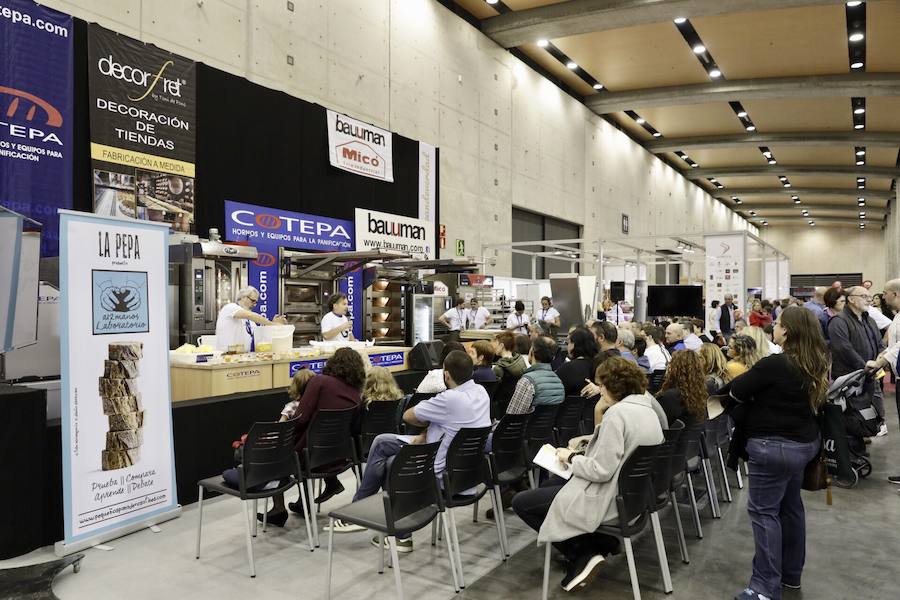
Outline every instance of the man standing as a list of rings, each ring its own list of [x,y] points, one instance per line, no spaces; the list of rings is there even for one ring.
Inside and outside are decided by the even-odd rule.
[[[280,315],[274,315],[271,321],[265,317],[252,311],[259,301],[259,292],[254,286],[245,286],[238,291],[236,301],[223,306],[218,315],[216,325],[216,345],[218,350],[228,351],[231,346],[242,346],[244,352],[255,352],[255,332],[256,326],[263,326],[282,325],[286,324],[286,319]]]
[[[533,405],[556,405],[562,403],[565,398],[565,388],[561,380],[551,368],[551,362],[557,353],[557,343],[550,338],[545,336],[539,336],[533,340],[529,358],[531,366],[524,373],[517,384],[507,409],[507,414],[523,414],[528,412]]]
[[[438,318],[439,321],[449,328],[449,333],[444,337],[444,343],[452,341],[458,342],[460,333],[465,328],[466,322],[466,312],[464,306],[465,302],[464,298],[460,297],[456,299],[455,307],[448,310]]]
[[[883,348],[880,334],[874,322],[867,313],[872,297],[863,286],[855,286],[848,291],[847,302],[843,312],[834,317],[829,323],[828,328],[832,354],[832,378],[837,378],[857,370],[865,368],[868,361],[875,360]],[[871,386],[873,394],[873,402],[881,422],[881,427],[877,436],[883,436],[888,433],[884,418],[883,394],[879,384],[870,380],[866,386]]]
[[[724,297],[724,302],[719,307],[720,312],[719,319],[719,332],[725,337],[726,341],[734,334],[735,328],[735,322],[738,317],[736,314],[737,310],[734,304],[733,296],[727,293]]]
[[[480,308],[478,299],[473,297],[470,301],[470,310],[467,316],[466,329],[486,329],[491,316],[489,310],[481,306]]]
[[[898,417],[900,417],[900,279],[893,279],[885,284],[883,295],[883,302],[892,308],[896,314],[894,319],[888,329],[888,347],[876,360],[867,364],[867,369],[876,370],[887,367],[893,371],[897,388],[895,392],[898,411]],[[891,483],[900,484],[900,474],[888,478]]]
[[[685,350],[686,346],[684,342],[685,331],[682,325],[677,323],[672,323],[667,326],[665,330],[665,337],[666,347],[670,354],[681,350]]]
[[[814,291],[814,296],[802,306],[814,313],[822,326],[824,331],[827,327],[828,317],[825,311],[825,306],[824,295],[828,288],[822,287],[816,287]]]

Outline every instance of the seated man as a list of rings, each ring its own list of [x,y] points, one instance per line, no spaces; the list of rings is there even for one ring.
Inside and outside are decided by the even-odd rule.
[[[520,378],[507,408],[507,414],[521,414],[529,412],[532,406],[548,404],[553,405],[562,403],[565,398],[565,387],[556,373],[552,371],[551,364],[557,352],[557,345],[555,341],[545,336],[534,338],[529,355],[529,361],[531,365]]]
[[[380,434],[372,443],[362,481],[353,501],[357,501],[375,494],[383,487],[392,459],[406,443],[430,443],[442,441],[435,459],[435,474],[440,475],[444,470],[448,448],[456,434],[462,428],[490,427],[490,399],[484,388],[473,381],[473,361],[467,353],[459,350],[448,353],[443,364],[443,375],[447,390],[406,410],[403,416],[405,422],[416,427],[427,427],[426,431],[417,436],[390,434]],[[335,520],[335,532],[340,533],[365,530],[360,526]],[[412,538],[402,539],[397,538],[397,546],[399,552],[412,552]],[[378,545],[380,539],[376,535],[372,543]]]
[[[681,350],[685,350],[686,348],[684,341],[685,333],[683,326],[677,323],[672,323],[665,328],[665,341],[666,347],[670,354]]]

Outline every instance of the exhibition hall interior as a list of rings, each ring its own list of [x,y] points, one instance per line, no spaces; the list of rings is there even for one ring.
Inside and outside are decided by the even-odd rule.
[[[900,519],[900,250],[900,0],[7,0],[0,3],[0,499],[0,600],[209,599],[591,599],[860,600],[895,598]]]

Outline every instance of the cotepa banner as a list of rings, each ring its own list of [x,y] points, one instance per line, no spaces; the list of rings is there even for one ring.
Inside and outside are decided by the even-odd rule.
[[[39,6],[30,0],[7,0],[0,5],[0,204],[42,223],[41,255],[56,257],[59,253],[58,209],[72,207],[72,147],[73,81],[72,20],[70,16]]]
[[[60,281],[62,298],[61,321],[62,437],[65,539],[56,546],[57,554],[66,554],[180,515],[177,503],[169,375],[167,279],[169,226],[121,218],[102,217],[70,211],[61,211]]]
[[[361,175],[393,183],[392,150],[392,136],[391,132],[333,111],[327,110],[328,141],[330,165]]]

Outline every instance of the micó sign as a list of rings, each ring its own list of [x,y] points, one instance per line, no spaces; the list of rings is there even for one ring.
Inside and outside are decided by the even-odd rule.
[[[390,132],[339,113],[327,110],[327,119],[329,159],[332,166],[361,175],[393,183],[392,152],[392,136]]]

